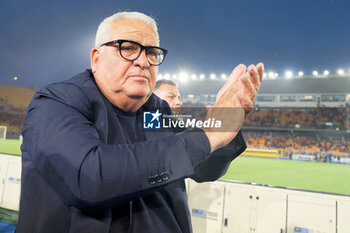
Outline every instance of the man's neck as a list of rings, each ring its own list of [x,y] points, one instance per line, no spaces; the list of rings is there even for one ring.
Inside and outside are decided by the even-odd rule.
[[[123,95],[114,95],[112,96],[106,96],[106,97],[113,105],[126,112],[136,112],[140,107],[146,103],[149,97],[150,96],[138,97],[139,96],[131,97]]]

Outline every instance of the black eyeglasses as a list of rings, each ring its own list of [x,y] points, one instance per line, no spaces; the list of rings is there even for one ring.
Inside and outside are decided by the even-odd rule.
[[[111,46],[117,44],[118,44],[118,49],[121,56],[122,57],[127,60],[132,61],[136,60],[140,55],[143,49],[144,51],[145,49],[147,59],[150,65],[157,66],[161,64],[163,62],[166,55],[168,51],[165,49],[159,47],[153,46],[144,46],[137,42],[128,40],[112,40],[114,41],[107,42],[101,45],[102,46]]]

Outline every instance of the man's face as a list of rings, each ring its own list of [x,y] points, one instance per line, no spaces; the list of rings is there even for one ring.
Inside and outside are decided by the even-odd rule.
[[[131,101],[138,101],[145,102],[151,94],[155,85],[156,76],[158,67],[149,65],[144,49],[137,60],[131,61],[126,60],[120,56],[118,48],[113,46],[104,46],[102,52],[101,48],[94,48],[91,53],[91,65],[98,87],[107,98],[115,105],[120,107]],[[110,37],[108,41],[122,39],[134,41],[146,46],[158,46],[158,40],[156,34],[148,24],[138,20],[122,19],[113,23]],[[123,101],[123,105],[119,103]]]
[[[166,100],[170,106],[172,111],[175,115],[177,115],[182,104],[181,97],[180,93],[177,87],[172,85],[166,84],[161,84],[158,89],[154,91],[155,94],[162,99]]]

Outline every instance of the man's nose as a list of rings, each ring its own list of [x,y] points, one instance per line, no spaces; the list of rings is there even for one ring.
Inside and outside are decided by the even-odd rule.
[[[147,50],[143,50],[139,56],[135,61],[134,59],[134,64],[138,65],[143,68],[146,68],[150,66],[150,65],[147,58],[146,51]]]
[[[182,100],[180,98],[176,98],[175,103],[176,106],[181,106],[182,104]]]

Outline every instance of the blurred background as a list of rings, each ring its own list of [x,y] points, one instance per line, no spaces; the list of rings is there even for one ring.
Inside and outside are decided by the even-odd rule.
[[[0,139],[0,153],[7,158],[0,172],[4,182],[0,187],[0,218],[5,224],[0,232],[13,232],[17,217],[20,180],[20,164],[13,159],[14,155],[20,156],[20,133],[25,116],[26,108],[35,92],[49,83],[65,80],[90,67],[89,54],[94,45],[94,36],[100,22],[106,17],[118,11],[139,11],[154,17],[158,23],[161,47],[166,48],[169,52],[158,73],[158,79],[171,79],[178,83],[185,107],[199,107],[215,103],[216,93],[228,78],[233,68],[239,64],[255,64],[261,61],[265,63],[264,81],[255,101],[253,111],[246,119],[242,129],[249,149],[233,165],[223,179],[251,184],[270,185],[328,194],[346,196],[350,195],[350,184],[347,178],[350,174],[350,59],[350,2],[345,0],[264,0],[223,0],[163,1],[159,0],[141,1],[21,1],[0,1]],[[317,232],[350,232],[350,224],[336,217],[350,214],[350,204],[343,204],[337,198],[329,211],[337,214],[326,227],[315,228],[311,220],[291,225],[292,220],[273,231],[269,231],[248,221],[247,227],[226,232]],[[18,172],[14,175],[6,173],[11,162]],[[225,218],[221,218],[221,230],[211,232],[225,232]],[[210,220],[193,211],[193,218],[200,217],[210,224]],[[300,212],[315,215],[305,207],[301,207]],[[285,209],[285,219],[291,214]],[[194,210],[206,211],[203,206]],[[288,207],[288,198],[284,201]],[[202,229],[196,232],[206,232]]]

